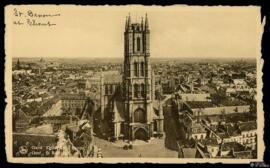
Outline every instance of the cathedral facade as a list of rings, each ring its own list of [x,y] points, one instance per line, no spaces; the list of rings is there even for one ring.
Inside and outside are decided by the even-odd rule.
[[[163,134],[163,111],[161,102],[155,99],[155,82],[154,74],[151,70],[150,57],[150,32],[147,14],[144,20],[142,17],[141,23],[132,23],[130,15],[127,17],[125,25],[124,36],[124,69],[123,74],[108,74],[108,72],[103,72],[100,78],[101,79],[100,86],[100,107],[101,120],[110,120],[112,117],[112,124],[108,123],[107,129],[112,129],[114,139],[115,138],[124,137],[124,139],[135,140],[135,139],[148,140],[156,134],[159,135]],[[122,79],[118,77],[122,75]],[[112,89],[117,88],[119,89]]]
[[[126,117],[125,124],[126,133],[128,134],[129,139],[142,139],[146,140],[153,136],[153,133],[156,127],[154,121],[157,117],[154,113],[153,104],[153,100],[155,100],[155,88],[154,76],[151,70],[150,59],[150,33],[148,19],[146,14],[145,22],[142,17],[141,23],[131,23],[131,18],[128,16],[125,27],[124,38],[124,75],[123,79],[124,93],[124,100]]]

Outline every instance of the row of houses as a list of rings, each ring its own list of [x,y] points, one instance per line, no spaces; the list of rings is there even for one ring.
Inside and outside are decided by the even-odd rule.
[[[221,123],[217,126],[213,127],[206,121],[202,120],[198,121],[195,116],[190,115],[187,111],[187,113],[181,115],[180,122],[183,123],[184,129],[186,133],[186,139],[191,140],[195,140],[196,144],[199,151],[204,153],[204,157],[208,157],[212,158],[217,157],[232,157],[241,158],[245,156],[238,157],[234,152],[243,153],[248,153],[249,155],[244,158],[252,158],[253,151],[255,151],[257,146],[257,126],[256,121],[242,122],[237,123],[232,126],[231,124],[227,123]]]

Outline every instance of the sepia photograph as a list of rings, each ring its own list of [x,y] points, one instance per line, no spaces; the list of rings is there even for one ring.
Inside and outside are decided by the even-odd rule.
[[[6,153],[9,162],[20,163],[47,163],[51,162],[68,163],[180,163],[247,163],[263,160],[264,144],[263,138],[264,118],[262,99],[262,76],[261,41],[263,30],[259,6],[189,6],[185,5],[159,6],[128,5],[124,6],[30,5],[7,5],[5,9],[5,87],[7,106],[5,112],[5,133]]]

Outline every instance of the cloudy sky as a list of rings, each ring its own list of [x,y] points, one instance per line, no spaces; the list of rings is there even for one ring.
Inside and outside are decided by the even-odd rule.
[[[123,35],[126,16],[130,13],[132,22],[140,21],[147,11],[151,33],[150,36],[151,57],[206,57],[210,58],[221,57],[232,57],[255,58],[259,50],[261,34],[260,13],[259,7],[220,7],[176,6],[162,7],[124,6],[120,7],[116,6],[112,7],[68,6],[29,6],[25,7],[19,6],[9,6],[6,10],[6,48],[13,57],[90,57],[123,57]],[[44,14],[53,14],[60,13],[59,17],[36,19],[37,21],[44,22],[49,21],[57,26],[46,27],[48,26],[27,26],[27,24],[21,26],[13,25],[13,21],[18,21],[25,22],[27,18],[33,19],[27,16],[21,17],[14,16],[14,9],[25,14],[29,10],[35,13]]]

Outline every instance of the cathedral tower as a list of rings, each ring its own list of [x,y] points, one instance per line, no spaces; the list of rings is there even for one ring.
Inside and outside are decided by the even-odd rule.
[[[152,104],[152,100],[154,100],[154,87],[149,57],[150,57],[150,42],[149,38],[150,34],[148,19],[146,14],[145,19],[142,18],[140,23],[132,23],[130,15],[126,19],[124,37],[124,71],[123,82],[124,86],[125,116],[125,123],[124,127],[127,137],[131,140],[137,139],[148,140],[152,136],[154,127],[153,120],[154,113]]]

